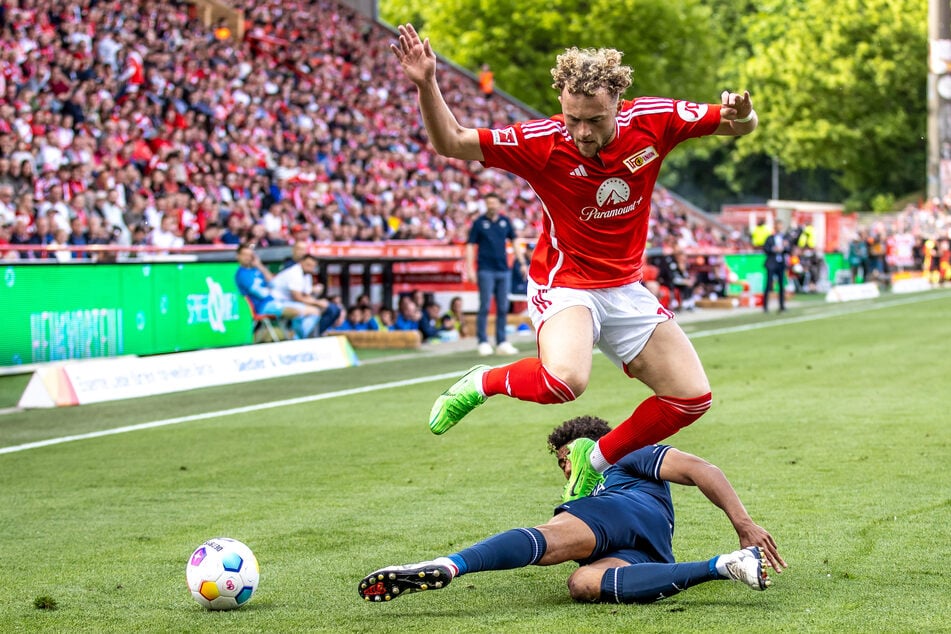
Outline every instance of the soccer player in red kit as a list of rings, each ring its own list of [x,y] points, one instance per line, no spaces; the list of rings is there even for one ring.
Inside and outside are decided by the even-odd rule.
[[[552,74],[563,112],[548,119],[521,122],[499,130],[461,127],[448,106],[435,79],[436,58],[428,38],[422,41],[412,25],[399,26],[399,41],[391,46],[408,79],[416,85],[421,116],[434,149],[443,156],[476,161],[517,174],[532,186],[544,206],[543,231],[534,250],[529,271],[529,309],[537,334],[538,356],[499,367],[475,366],[436,400],[431,413],[430,429],[441,435],[489,397],[498,394],[544,404],[573,401],[588,387],[594,344],[629,376],[640,380],[654,392],[629,417],[596,443],[577,444],[571,451],[572,475],[565,487],[565,501],[585,495],[601,482],[603,470],[630,452],[669,437],[704,414],[711,405],[710,385],[694,348],[669,311],[640,282],[653,189],[663,158],[683,140],[712,134],[738,136],[752,132],[758,124],[749,93],[722,92],[720,104],[703,104],[648,96],[625,101],[623,94],[631,84],[632,68],[621,64],[621,53],[612,49],[568,49],[558,57]]]

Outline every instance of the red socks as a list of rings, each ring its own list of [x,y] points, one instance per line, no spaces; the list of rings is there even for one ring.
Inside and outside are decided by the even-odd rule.
[[[704,414],[711,406],[712,396],[709,392],[703,396],[685,399],[654,395],[642,402],[630,417],[599,440],[598,447],[606,460],[612,465],[629,453],[642,447],[656,443],[674,434],[682,428],[687,426]]]
[[[574,400],[576,397],[568,385],[553,375],[544,367],[539,359],[534,357],[522,359],[506,366],[490,369],[483,375],[483,389],[486,396],[504,394],[521,400],[545,404],[563,403]]]
[[[607,462],[613,464],[632,451],[658,442],[671,436],[703,415],[711,406],[712,396],[709,392],[701,396],[684,399],[657,395],[649,397],[638,406],[632,415],[600,440],[597,448]],[[522,400],[544,404],[554,404],[572,401],[577,397],[568,385],[548,371],[537,357],[523,359],[502,367],[488,369],[483,376],[483,390],[486,396],[502,394]]]

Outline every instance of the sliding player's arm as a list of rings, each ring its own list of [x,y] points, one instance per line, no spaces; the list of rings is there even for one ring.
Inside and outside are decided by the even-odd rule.
[[[774,569],[779,573],[787,565],[779,554],[775,541],[768,531],[754,522],[748,513],[733,487],[720,468],[694,455],[671,448],[664,457],[659,473],[661,479],[686,486],[696,486],[715,505],[727,515],[738,535],[741,547],[758,546]]]

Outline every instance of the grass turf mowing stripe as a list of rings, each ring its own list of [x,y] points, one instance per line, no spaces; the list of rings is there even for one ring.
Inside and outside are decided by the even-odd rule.
[[[108,436],[178,424],[301,404],[442,380],[459,377],[458,371],[360,387],[314,395],[281,400],[160,420],[79,434],[64,436],[0,448],[0,454],[9,454],[71,442]],[[816,313],[708,330],[699,330],[688,334],[691,339],[728,334],[814,321],[946,298],[946,293],[923,296],[904,296],[899,299],[891,299],[872,304],[846,305],[841,309],[825,310]],[[398,357],[376,360],[380,362],[400,359]]]
[[[402,387],[439,380],[444,380],[458,377],[458,372],[448,373],[354,388],[332,392],[270,402],[167,419],[80,434],[65,436],[0,448],[0,454],[6,454],[82,440],[113,435],[226,416],[253,412],[285,406],[289,406],[389,389]]]

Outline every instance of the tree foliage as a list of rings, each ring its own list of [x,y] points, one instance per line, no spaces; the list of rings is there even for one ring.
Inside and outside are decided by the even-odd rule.
[[[475,72],[484,62],[493,68],[497,86],[537,110],[548,113],[560,110],[549,73],[556,56],[569,46],[615,48],[624,52],[624,61],[635,69],[635,84],[629,95],[648,94],[709,101],[717,97],[715,72],[711,72],[710,61],[719,58],[719,41],[711,27],[711,10],[699,0],[681,0],[673,3],[665,0],[553,0],[543,3],[532,0],[449,0],[424,4],[416,0],[391,0],[382,7],[384,19],[396,25],[418,14],[423,20],[421,35],[429,36],[437,53]]]
[[[901,195],[924,188],[926,155],[927,6],[919,0],[741,0],[731,3],[705,3],[700,0],[553,0],[543,3],[532,0],[391,0],[382,5],[383,18],[393,24],[412,20],[432,42],[438,53],[473,71],[486,62],[494,69],[497,87],[543,113],[559,111],[549,72],[556,55],[569,46],[618,48],[636,71],[630,95],[648,94],[715,102],[721,89],[750,90],[760,117],[759,131],[739,140],[716,139],[688,144],[668,161],[675,173],[666,175],[669,182],[715,172],[721,184],[709,183],[711,188],[762,191],[772,157],[778,158],[786,174],[798,174],[803,184],[825,180],[822,174],[831,174],[853,207],[867,207],[877,195]]]
[[[776,156],[788,170],[832,169],[842,187],[850,194],[852,206],[867,206],[877,193],[903,194],[921,188],[925,178],[927,104],[926,93],[927,66],[926,3],[915,0],[843,0],[833,3],[823,0],[773,0],[743,19],[752,54],[741,64],[740,82],[754,90],[761,129],[737,145],[741,155],[756,153]]]

